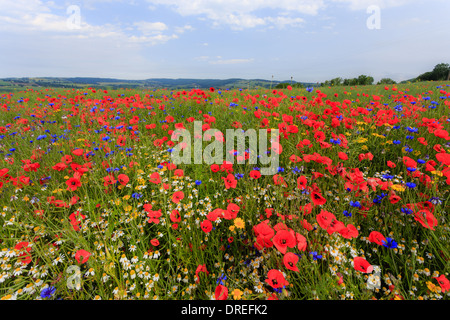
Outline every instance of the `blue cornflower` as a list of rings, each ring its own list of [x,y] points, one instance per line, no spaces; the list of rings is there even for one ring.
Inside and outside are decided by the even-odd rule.
[[[416,186],[416,184],[412,182],[407,182],[406,185],[408,188],[415,188]]]
[[[306,90],[308,92],[312,92],[314,88],[312,87],[307,87]]]
[[[359,202],[357,201],[350,201],[350,205],[353,207],[357,207],[360,208],[361,206]]]
[[[297,167],[295,167],[292,169],[293,173],[299,173],[302,171]]]
[[[401,212],[405,213],[406,214],[412,214],[413,212],[414,211],[408,208],[404,207],[402,209],[401,207]]]
[[[349,217],[353,216],[352,215],[352,213],[347,210],[344,210],[343,212],[344,216]]]
[[[438,198],[440,197],[433,197],[428,200],[435,205],[441,204],[443,202]]]
[[[199,185],[203,182],[200,180],[196,180],[195,183],[197,185]]]
[[[43,289],[40,294],[41,298],[49,298],[56,292],[56,288],[52,286],[53,287],[48,287]]]
[[[217,284],[220,283],[222,285],[224,285],[223,279],[224,280],[228,279],[227,278],[222,272],[222,275],[218,278],[216,282]]]
[[[322,255],[318,255],[316,251],[314,251],[309,253],[313,256],[313,260],[321,259],[322,257]]]
[[[382,242],[383,246],[389,248],[393,249],[397,248],[397,243],[394,239],[387,237],[386,236],[386,240],[382,240]]]

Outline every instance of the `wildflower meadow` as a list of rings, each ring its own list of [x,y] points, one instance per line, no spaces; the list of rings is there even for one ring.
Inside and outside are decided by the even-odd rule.
[[[258,88],[228,89],[213,88],[184,90],[152,89],[121,89],[117,90],[46,88],[0,93],[0,234],[0,296],[2,300],[157,300],[448,300],[450,296],[449,194],[450,188],[450,91],[448,82],[418,82],[390,85],[319,87],[274,89]],[[257,148],[242,147],[224,148],[234,138],[226,135],[227,130],[239,133],[257,132],[259,138]],[[190,141],[178,139],[176,133],[189,133]],[[184,161],[174,161],[174,153],[183,153]],[[262,172],[271,166],[272,173]]]

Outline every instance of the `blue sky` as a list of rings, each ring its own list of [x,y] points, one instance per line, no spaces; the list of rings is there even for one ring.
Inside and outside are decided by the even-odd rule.
[[[231,78],[289,80],[304,82],[320,82],[337,77],[352,78],[362,74],[371,75],[377,81],[385,76],[401,82],[433,69],[440,62],[449,63],[450,0],[220,0],[196,0],[186,1],[164,0],[86,0],[54,1],[26,0],[0,0],[0,78],[52,76],[59,77],[109,77],[125,79],[172,78],[206,78],[224,79]]]

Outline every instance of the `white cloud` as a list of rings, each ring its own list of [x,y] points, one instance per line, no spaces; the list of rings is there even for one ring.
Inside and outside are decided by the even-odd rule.
[[[135,22],[133,25],[140,31],[144,34],[146,35],[151,34],[158,33],[158,34],[168,29],[168,27],[165,23],[161,22],[153,22],[142,21],[138,22]]]
[[[224,25],[236,30],[259,27],[257,26],[296,27],[301,26],[304,22],[302,17],[306,15],[315,16],[322,12],[331,5],[340,3],[346,6],[351,10],[365,10],[371,6],[377,6],[381,9],[406,5],[419,0],[194,0],[190,1],[168,0],[147,0],[150,6],[154,7],[158,5],[163,5],[173,9],[174,11],[183,16],[196,16],[200,20],[208,20],[212,22],[213,26],[220,26]]]
[[[197,16],[212,21],[214,26],[227,25],[236,30],[247,28],[253,28],[259,26],[298,26],[303,20],[297,15],[317,15],[325,6],[324,0],[226,0],[198,0],[188,1],[166,0],[146,0],[153,5],[165,5],[170,7],[182,16]],[[271,11],[274,13],[261,16],[261,11]]]
[[[219,65],[223,65],[240,64],[251,63],[255,59],[251,58],[249,59],[221,59],[209,62],[210,64]]]
[[[386,8],[402,6],[408,4],[410,4],[416,0],[331,0],[332,2],[341,3],[347,4],[351,10],[366,10],[368,7],[373,6],[377,6],[381,9],[385,9]]]

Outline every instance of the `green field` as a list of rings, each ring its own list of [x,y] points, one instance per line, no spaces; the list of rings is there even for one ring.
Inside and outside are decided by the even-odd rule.
[[[22,88],[0,94],[1,119],[0,126],[0,214],[0,298],[5,299],[61,299],[66,300],[117,299],[204,300],[225,298],[229,300],[371,300],[448,300],[450,291],[449,200],[450,170],[450,82],[417,82],[390,85],[319,87],[275,89],[263,88],[158,89]],[[279,167],[274,175],[258,176],[262,163],[238,163],[238,157],[246,158],[251,152],[236,153],[233,164],[174,164],[171,155],[178,142],[172,140],[172,132],[183,127],[194,137],[194,121],[202,121],[202,137],[208,129],[227,130],[280,130],[279,147],[269,143],[269,154],[279,156]],[[203,149],[211,143],[203,139]]]

